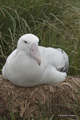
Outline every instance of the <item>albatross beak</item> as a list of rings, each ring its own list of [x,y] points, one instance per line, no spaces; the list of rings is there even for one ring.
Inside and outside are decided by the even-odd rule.
[[[38,47],[36,44],[32,44],[31,47],[31,56],[36,60],[39,65],[41,64],[41,59]]]

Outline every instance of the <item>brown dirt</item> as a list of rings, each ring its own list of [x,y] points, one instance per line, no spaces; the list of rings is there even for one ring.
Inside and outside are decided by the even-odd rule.
[[[1,75],[0,77],[0,116],[4,116],[5,113],[6,117],[9,113],[8,111],[13,111],[15,113],[19,113],[17,114],[21,117],[36,117],[39,113],[39,115],[43,113],[45,111],[47,115],[51,115],[55,114],[59,115],[60,114],[73,114],[73,110],[71,108],[71,104],[75,104],[75,100],[80,101],[79,91],[80,89],[80,77],[68,77],[66,81],[62,83],[55,85],[44,85],[38,86],[31,88],[26,88],[18,87],[14,85],[10,82],[6,80],[3,79]]]

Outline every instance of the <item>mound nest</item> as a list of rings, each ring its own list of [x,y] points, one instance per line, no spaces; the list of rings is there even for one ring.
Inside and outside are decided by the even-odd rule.
[[[4,116],[4,113],[8,114],[8,111],[13,111],[13,112],[18,114],[21,117],[33,117],[41,114],[45,111],[46,113],[50,115],[55,114],[59,115],[62,114],[72,114],[73,112],[73,110],[71,108],[71,104],[74,104],[75,100],[80,101],[79,91],[80,89],[80,77],[68,77],[66,81],[62,83],[55,85],[43,85],[30,88],[26,88],[18,87],[14,85],[10,82],[6,80],[3,79],[1,75],[0,77],[0,116]]]

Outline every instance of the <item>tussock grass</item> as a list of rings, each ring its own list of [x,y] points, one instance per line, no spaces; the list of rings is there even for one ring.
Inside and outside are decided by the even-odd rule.
[[[80,18],[80,6],[79,8],[80,3],[79,0],[74,0],[76,1],[71,0],[67,0],[63,1],[55,0],[54,1],[50,0],[49,1],[47,0],[41,1],[43,0],[35,0],[28,1],[30,0],[25,1],[21,0],[22,1],[17,0],[17,1],[12,0],[14,1],[6,0],[8,1],[1,0],[0,3],[1,4],[0,9],[0,52],[0,69],[1,69],[4,63],[7,56],[16,48],[16,44],[20,36],[27,33],[32,33],[36,35],[40,38],[40,45],[47,46],[55,47],[59,47],[65,50],[69,56],[70,61],[70,65],[69,74],[72,75],[76,75],[80,73],[80,68],[79,64],[80,60]]]

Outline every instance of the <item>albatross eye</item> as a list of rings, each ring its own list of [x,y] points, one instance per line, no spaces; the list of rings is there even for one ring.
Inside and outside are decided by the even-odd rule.
[[[27,43],[27,41],[24,41],[24,43]]]

